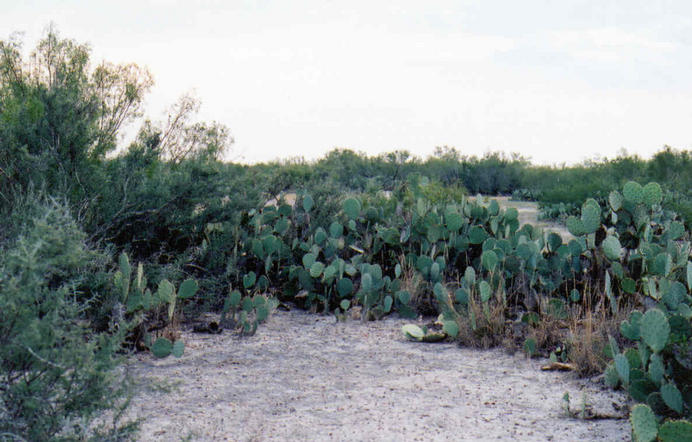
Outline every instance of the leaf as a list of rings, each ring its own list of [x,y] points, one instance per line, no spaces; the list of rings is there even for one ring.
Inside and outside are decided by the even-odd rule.
[[[314,262],[310,268],[310,276],[314,278],[317,278],[321,276],[323,271],[325,267],[323,263],[322,263],[318,261]]]
[[[651,182],[646,185],[642,188],[643,198],[643,202],[648,205],[660,204],[662,200],[662,191],[661,187],[657,182]]]
[[[480,226],[473,226],[469,231],[469,242],[472,244],[482,244],[488,236],[487,232]]]
[[[124,252],[123,251],[119,257],[119,261],[120,271],[122,272],[123,278],[129,281],[131,276],[131,267],[129,261],[128,255]]]
[[[491,295],[491,288],[487,281],[483,280],[482,280],[479,285],[480,297],[482,302],[486,302],[490,299]]]
[[[347,198],[343,203],[343,208],[344,212],[351,220],[355,220],[358,216],[360,214],[361,206],[360,202],[354,198]]]
[[[367,273],[362,276],[361,281],[361,289],[365,292],[370,292],[372,289],[373,283],[372,276],[368,273]]]
[[[172,347],[171,353],[177,358],[179,358],[183,356],[185,345],[184,347],[184,342],[181,340],[176,340]]]
[[[671,383],[667,383],[662,386],[660,390],[663,399],[666,405],[670,408],[675,411],[679,414],[682,414],[683,410],[683,401],[681,393],[675,385]]]
[[[497,254],[491,250],[487,250],[482,253],[481,257],[481,261],[484,268],[489,272],[494,270],[499,260]]]
[[[385,313],[389,313],[391,310],[393,300],[391,296],[387,295],[384,299],[383,308],[384,306],[384,311]]]
[[[443,324],[443,331],[448,335],[453,338],[457,337],[459,332],[459,328],[457,323],[454,321],[444,321]]]
[[[610,192],[609,197],[609,203],[613,211],[616,212],[621,208],[624,200],[623,196],[619,192],[614,190]]]
[[[235,308],[240,305],[241,297],[241,293],[237,290],[233,290],[229,295],[229,305],[234,308]]]
[[[310,212],[314,205],[314,201],[312,197],[308,194],[306,194],[303,198],[303,207],[306,212]]]
[[[178,292],[178,297],[182,299],[186,299],[192,297],[197,292],[198,288],[198,283],[193,279],[186,279],[180,286]]]
[[[614,261],[619,260],[622,254],[622,247],[617,237],[608,235],[602,243],[601,246],[605,255],[609,260]]]
[[[630,380],[630,366],[628,360],[624,354],[620,353],[615,356],[614,361],[616,370],[621,380],[624,385],[628,385]]]
[[[173,347],[173,343],[169,339],[165,338],[158,338],[154,343],[151,348],[153,355],[158,358],[164,358],[170,355],[172,351]]]
[[[348,296],[352,293],[353,289],[353,285],[352,281],[348,278],[342,278],[337,281],[337,290],[340,297],[344,297]]]
[[[243,277],[243,285],[246,290],[248,290],[253,287],[256,281],[256,275],[254,271],[251,271]]]
[[[656,418],[653,412],[649,406],[641,404],[637,404],[632,409],[630,416],[630,420],[634,435],[634,439],[638,442],[648,442],[652,441],[656,438],[658,431]]]
[[[660,352],[664,348],[667,343],[670,332],[670,327],[667,319],[664,313],[658,309],[651,309],[645,313],[640,322],[640,333],[645,343],[656,353]]]
[[[658,436],[662,442],[692,442],[692,423],[686,420],[668,420],[659,428]]]
[[[623,195],[626,200],[631,203],[636,204],[643,202],[643,188],[638,182],[630,181],[624,185],[623,190]]]
[[[340,306],[343,311],[347,311],[348,310],[350,306],[350,301],[347,299],[345,299],[340,302]]]
[[[314,253],[306,253],[302,258],[302,262],[305,269],[310,269],[315,262],[317,257]]]
[[[425,335],[423,331],[419,326],[412,324],[407,324],[402,327],[402,331],[405,336],[410,340],[417,341],[421,341]]]

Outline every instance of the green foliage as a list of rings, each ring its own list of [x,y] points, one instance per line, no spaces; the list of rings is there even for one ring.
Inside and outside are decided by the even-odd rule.
[[[670,328],[668,320],[663,312],[657,309],[653,309],[646,312],[643,316],[640,322],[640,331],[643,341],[656,353],[661,352],[668,341],[670,333]]]
[[[646,405],[638,404],[632,408],[630,417],[634,438],[638,442],[649,442],[654,440],[658,433],[658,426],[655,416],[650,407]]]
[[[89,322],[78,296],[79,288],[104,260],[86,244],[86,236],[73,220],[65,205],[49,200],[31,200],[26,205],[16,207],[10,217],[23,220],[0,246],[0,377],[4,380],[0,390],[0,435],[16,439],[48,440],[58,436],[75,439],[88,436],[88,423],[102,410],[120,405],[126,387],[113,371],[119,361],[115,354],[123,340],[123,333],[94,333],[89,327]],[[83,423],[69,428],[62,427],[66,421]]]
[[[408,339],[416,341],[422,341],[425,334],[423,330],[419,327],[415,325],[411,324],[407,324],[402,327],[402,332]]]
[[[658,432],[659,439],[663,442],[692,442],[692,423],[685,420],[673,421],[675,420],[670,420],[663,423]]]

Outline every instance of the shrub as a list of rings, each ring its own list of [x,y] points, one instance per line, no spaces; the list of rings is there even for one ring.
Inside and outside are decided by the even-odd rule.
[[[45,199],[15,209],[11,217],[23,220],[19,228],[0,245],[0,435],[14,439],[40,440],[81,438],[96,430],[89,430],[89,422],[99,411],[120,405],[128,384],[118,382],[114,371],[117,361],[115,353],[120,348],[121,334],[93,333],[85,316],[86,304],[78,301],[78,290],[86,273],[94,270],[90,264],[99,254],[87,246],[84,234],[73,220],[65,205]],[[115,433],[131,429],[120,428]]]

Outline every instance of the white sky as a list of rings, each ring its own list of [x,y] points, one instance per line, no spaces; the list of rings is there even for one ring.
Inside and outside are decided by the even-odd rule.
[[[600,156],[614,157],[621,148],[648,157],[665,144],[688,149],[692,148],[692,1],[422,1],[418,0],[380,1],[187,1],[159,0],[80,1],[0,0],[0,38],[5,39],[14,31],[24,31],[25,49],[32,49],[48,23],[54,22],[63,36],[90,43],[94,61],[133,62],[149,67],[157,82],[147,100],[147,114],[154,119],[163,119],[162,111],[184,93],[194,89],[202,102],[201,119],[226,123],[236,140],[234,151],[250,163],[297,156],[314,159],[337,146],[374,154],[403,148],[425,158],[438,145],[456,146],[463,154],[480,155],[488,151],[519,152],[539,163],[570,163]]]

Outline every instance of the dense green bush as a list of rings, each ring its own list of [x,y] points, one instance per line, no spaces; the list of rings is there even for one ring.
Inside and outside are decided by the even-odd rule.
[[[81,291],[88,274],[98,271],[105,259],[85,243],[85,235],[76,224],[65,205],[51,200],[32,201],[16,208],[10,218],[23,220],[0,250],[0,437],[42,440],[82,437],[93,433],[88,424],[100,411],[121,405],[128,384],[113,371],[119,361],[116,355],[123,337],[122,333],[93,333],[85,313],[90,303],[98,302],[99,293],[92,293],[87,300]]]

